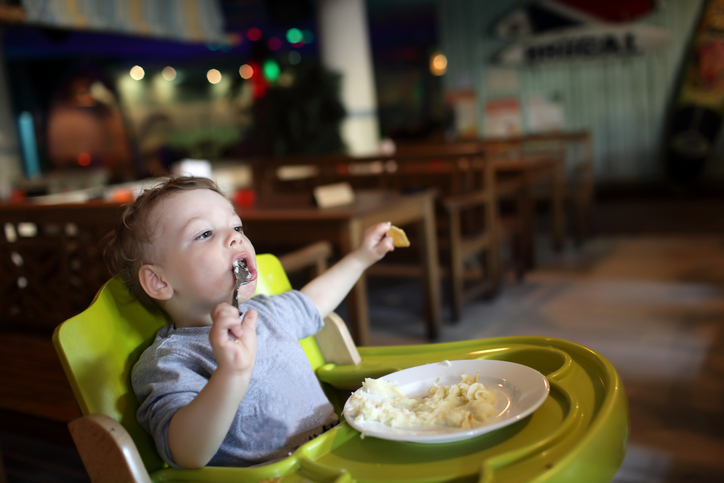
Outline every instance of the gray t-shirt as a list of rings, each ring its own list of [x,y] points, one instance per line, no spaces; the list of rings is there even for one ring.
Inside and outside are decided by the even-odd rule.
[[[249,387],[239,407],[226,438],[208,465],[214,466],[248,466],[285,457],[296,448],[331,427],[338,420],[331,405],[325,396],[298,340],[316,333],[323,325],[319,312],[307,297],[298,291],[290,291],[276,296],[257,296],[241,306],[242,313],[254,308],[258,311],[257,332],[258,339],[256,360]],[[161,457],[171,466],[179,467],[172,458],[168,442],[168,431],[170,420],[177,410],[191,402],[207,383],[217,364],[208,338],[210,327],[178,328],[167,326],[159,330],[154,342],[141,356],[132,371],[133,388],[140,405],[137,415],[139,422],[153,437]]]

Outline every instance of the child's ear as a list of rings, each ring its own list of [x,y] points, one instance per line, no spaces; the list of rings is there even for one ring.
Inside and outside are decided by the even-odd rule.
[[[173,294],[173,289],[169,283],[164,279],[158,266],[147,264],[139,267],[139,281],[144,291],[152,298],[158,300],[169,300]]]

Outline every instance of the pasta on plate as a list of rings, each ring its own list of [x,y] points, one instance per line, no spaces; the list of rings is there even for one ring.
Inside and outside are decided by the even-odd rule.
[[[478,381],[479,372],[475,377],[466,374],[461,376],[461,382],[451,385],[439,385],[435,382],[422,397],[409,397],[397,386],[385,380],[366,378],[361,389],[355,392],[348,401],[350,415],[357,421],[377,421],[393,428],[406,429],[441,426],[470,429],[483,425],[496,411],[494,405],[496,401],[496,394]]]

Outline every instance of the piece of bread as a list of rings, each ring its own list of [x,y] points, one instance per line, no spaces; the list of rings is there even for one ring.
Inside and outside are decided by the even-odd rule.
[[[403,230],[393,225],[391,225],[387,233],[393,240],[393,245],[396,247],[409,247],[410,243],[408,238]]]

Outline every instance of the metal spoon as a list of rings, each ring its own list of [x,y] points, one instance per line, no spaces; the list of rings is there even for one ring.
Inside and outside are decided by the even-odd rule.
[[[233,262],[233,269],[236,279],[235,287],[233,293],[232,301],[232,305],[238,308],[238,291],[241,286],[247,284],[251,281],[252,276],[250,271],[245,260],[243,259],[239,259]]]

